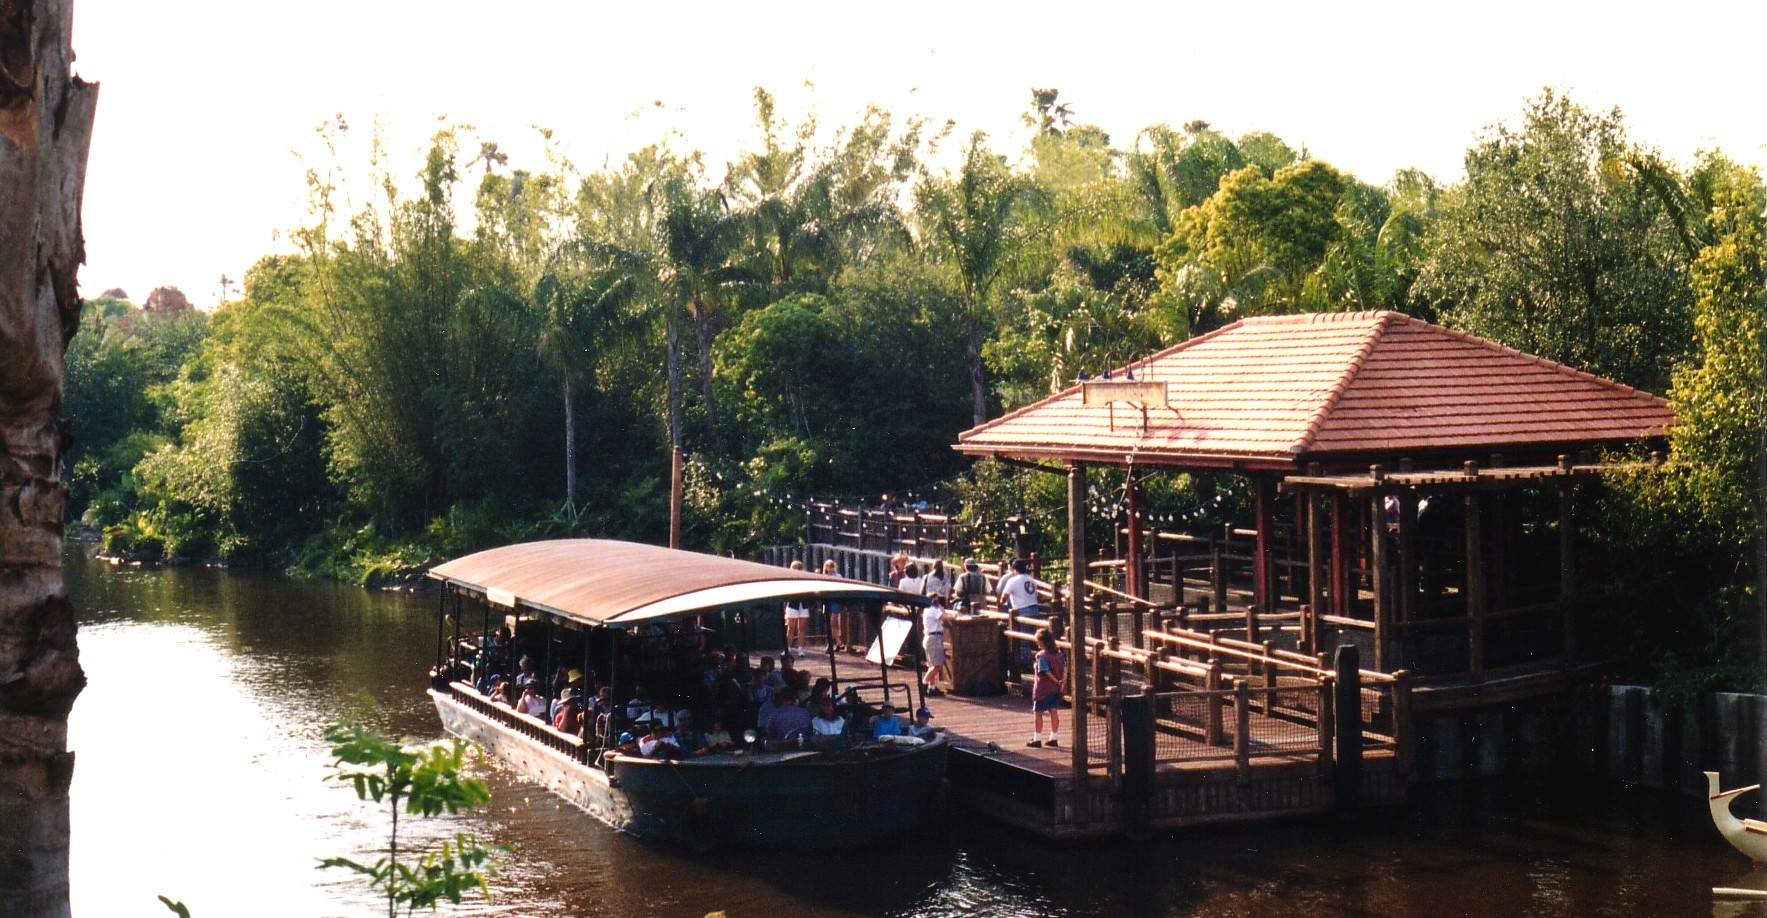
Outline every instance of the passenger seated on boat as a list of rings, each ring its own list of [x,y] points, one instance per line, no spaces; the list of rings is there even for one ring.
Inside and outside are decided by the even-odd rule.
[[[873,722],[871,731],[873,739],[880,739],[886,736],[897,736],[906,735],[906,726],[896,714],[894,704],[888,701],[883,701],[880,712]]]
[[[786,685],[792,692],[793,701],[800,706],[806,706],[812,695],[811,681],[811,674],[804,670],[792,670],[786,677]]]
[[[536,674],[534,664],[531,657],[523,654],[518,663],[518,672],[515,678],[516,685],[523,687],[532,684],[539,684],[539,676]]]
[[[660,759],[672,759],[681,757],[681,750],[675,738],[673,729],[661,721],[657,720],[652,722],[651,730],[638,740],[639,753],[647,758]]]
[[[928,740],[937,735],[938,730],[930,724],[933,714],[927,707],[923,706],[916,711],[913,724],[908,728],[908,735],[919,739]]]
[[[483,676],[476,687],[479,693],[488,697],[494,693],[497,687],[505,678],[501,672],[493,672]]]
[[[750,687],[752,703],[763,704],[773,696],[784,683],[783,676],[776,670],[773,657],[765,655],[760,658],[759,666],[754,672]]]
[[[712,687],[710,702],[711,709],[716,712],[719,718],[733,724],[738,723],[745,719],[750,700],[747,692],[739,683],[734,673],[726,669],[720,673],[719,677]]]
[[[581,736],[583,728],[583,709],[576,689],[566,687],[558,701],[552,722],[554,729],[571,736]]]
[[[838,712],[834,698],[825,695],[818,700],[818,713],[811,719],[811,729],[814,737],[823,741],[837,742],[846,736],[848,723]]]
[[[631,732],[623,732],[618,737],[613,752],[622,755],[635,757],[641,755],[638,742]]]
[[[809,696],[804,702],[805,708],[814,714],[820,710],[822,701],[827,700],[832,700],[830,693],[832,689],[832,681],[826,677],[818,677],[811,688]]]
[[[635,686],[634,695],[627,704],[625,714],[628,721],[636,724],[643,721],[651,720],[660,711],[657,705],[652,699],[651,694],[646,686],[641,683]]]
[[[499,680],[493,688],[489,698],[491,702],[514,708],[520,697],[513,681],[506,678]]]
[[[711,730],[704,735],[704,742],[699,754],[703,755],[724,752],[734,748],[736,742],[725,727],[723,718],[714,718],[711,725]]]
[[[841,696],[837,709],[850,725],[861,727],[868,725],[874,713],[859,695],[856,689],[849,687]]]
[[[696,720],[691,711],[676,711],[675,720],[674,741],[682,755],[689,756],[699,755],[705,750],[706,736],[697,729]]]
[[[774,700],[770,716],[764,729],[763,736],[770,741],[783,741],[800,739],[808,732],[810,725],[810,713],[796,702],[790,688],[782,689]]]
[[[535,718],[547,723],[550,711],[550,703],[540,691],[538,684],[530,684],[524,686],[517,708],[518,712]]]

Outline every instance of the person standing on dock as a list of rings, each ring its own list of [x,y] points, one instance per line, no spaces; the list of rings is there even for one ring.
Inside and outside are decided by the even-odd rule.
[[[1023,558],[1016,558],[1010,562],[1011,573],[1001,580],[998,586],[999,595],[1003,610],[1009,610],[1016,616],[1039,616],[1041,609],[1036,580],[1026,572],[1027,564]]]
[[[1034,726],[1033,738],[1027,745],[1031,747],[1058,746],[1059,713],[1066,673],[1066,661],[1056,644],[1053,634],[1048,628],[1041,628],[1034,634],[1039,649],[1034,660],[1034,679],[1032,691]],[[1050,728],[1047,741],[1043,739],[1042,731],[1045,711],[1049,714]]]
[[[787,636],[787,653],[793,656],[802,656],[810,613],[807,601],[800,596],[786,601],[784,613]],[[802,560],[793,560],[790,565],[790,569],[796,571],[805,570]]]
[[[959,603],[965,614],[974,615],[985,611],[988,588],[986,575],[981,572],[979,563],[973,558],[968,558],[964,564],[965,573],[958,579],[956,591]]]
[[[922,610],[923,648],[928,668],[923,679],[924,693],[930,697],[944,694],[937,684],[943,679],[946,660],[946,649],[944,639],[945,624],[951,616],[944,603],[944,596],[936,594],[929,594],[930,603]]]

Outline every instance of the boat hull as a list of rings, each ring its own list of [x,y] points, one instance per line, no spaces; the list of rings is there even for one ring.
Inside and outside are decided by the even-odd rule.
[[[800,752],[702,757],[675,762],[610,756],[607,770],[589,765],[513,729],[441,691],[430,690],[446,730],[479,745],[517,771],[610,826],[633,835],[683,844],[702,851],[718,847],[803,843],[852,847],[909,831],[926,821],[941,791],[949,743],[942,738],[919,747],[869,746],[837,753]]]

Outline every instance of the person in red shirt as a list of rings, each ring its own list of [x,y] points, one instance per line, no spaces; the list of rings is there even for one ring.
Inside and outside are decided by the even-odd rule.
[[[1032,691],[1034,726],[1033,738],[1027,745],[1031,747],[1058,746],[1059,712],[1065,684],[1065,658],[1056,645],[1052,631],[1042,627],[1034,635],[1039,648],[1034,660],[1035,676]],[[1049,714],[1050,728],[1047,741],[1043,739],[1042,731],[1045,711]]]

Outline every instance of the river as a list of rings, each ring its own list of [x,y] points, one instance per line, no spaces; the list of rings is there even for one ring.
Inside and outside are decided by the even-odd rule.
[[[858,852],[776,851],[697,857],[624,837],[489,762],[477,767],[493,788],[492,807],[426,833],[467,829],[514,847],[486,902],[474,897],[459,914],[541,916],[810,916],[1128,916],[1767,915],[1767,907],[1713,902],[1712,886],[1767,887],[1767,880],[1718,837],[1701,802],[1597,782],[1493,782],[1420,790],[1407,807],[1342,823],[1330,819],[1196,830],[1153,843],[1053,848],[952,808],[917,836]],[[372,916],[385,910],[341,872],[315,870],[319,858],[340,855],[371,861],[384,838],[383,814],[358,804],[350,790],[326,782],[325,724],[344,720],[420,741],[442,735],[424,688],[435,636],[434,600],[251,572],[123,569],[87,560],[70,545],[65,577],[81,615],[80,650],[90,683],[72,713],[70,745],[78,755],[72,797],[74,914],[88,917],[169,915],[156,895],[184,901],[196,918],[228,916]]]

